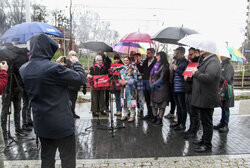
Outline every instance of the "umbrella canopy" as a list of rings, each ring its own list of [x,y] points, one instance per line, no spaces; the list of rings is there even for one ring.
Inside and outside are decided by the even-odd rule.
[[[104,42],[102,41],[88,41],[83,43],[83,47],[90,50],[95,51],[101,50],[105,52],[113,52],[113,48]]]
[[[32,36],[32,35],[36,34],[43,33],[47,34],[61,37],[62,35],[62,34],[59,30],[52,26],[46,23],[40,22],[23,22],[25,23],[18,24],[12,27],[5,32],[0,38],[0,40],[4,41],[6,43],[16,42],[20,43],[24,43],[28,41]]]
[[[162,43],[179,44],[178,41],[188,35],[194,34],[198,34],[198,32],[194,30],[188,28],[182,27],[168,27],[164,29],[155,34],[151,39]]]
[[[114,45],[113,46],[113,50],[120,53],[128,54],[132,51],[138,52],[142,54],[146,54],[146,50],[139,44],[138,43],[126,42],[120,42]]]
[[[229,46],[226,47],[231,56],[231,60],[237,62],[247,62],[246,56],[245,58],[242,53],[236,49],[231,47],[227,47]]]
[[[201,50],[209,52],[214,54],[221,55],[219,47],[220,49],[223,45],[217,42],[216,42],[209,37],[205,36],[201,34],[193,34],[188,36],[187,36],[177,42],[184,45],[185,45]]]
[[[130,42],[137,43],[135,42],[139,43],[137,42],[146,43],[150,43],[154,44],[155,43],[151,40],[151,36],[149,34],[145,33],[134,32],[129,34],[128,34],[121,39],[120,42]]]

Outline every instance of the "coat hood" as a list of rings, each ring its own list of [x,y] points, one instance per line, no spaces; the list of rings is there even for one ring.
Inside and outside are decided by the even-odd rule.
[[[39,34],[32,36],[32,37],[30,41],[30,53],[31,59],[33,58],[50,59],[54,56],[55,53],[58,48],[58,44],[51,38],[48,36],[44,34]]]

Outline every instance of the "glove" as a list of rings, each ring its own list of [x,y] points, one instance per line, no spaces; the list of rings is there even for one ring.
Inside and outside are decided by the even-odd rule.
[[[85,96],[87,91],[86,88],[86,84],[83,85],[83,90],[82,91]]]

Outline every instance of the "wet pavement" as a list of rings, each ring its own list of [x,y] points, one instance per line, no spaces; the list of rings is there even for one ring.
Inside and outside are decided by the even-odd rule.
[[[113,138],[110,129],[110,116],[101,116],[100,121],[102,125],[98,125],[97,119],[92,117],[90,111],[90,103],[78,103],[76,106],[76,113],[82,117],[76,121],[77,157],[78,163],[82,166],[81,160],[85,162],[88,161],[92,163],[89,159],[98,161],[103,160],[97,167],[107,167],[105,166],[100,166],[105,163],[111,163],[110,159],[114,161],[117,159],[123,159],[123,162],[129,163],[128,158],[135,159],[133,167],[136,167],[137,159],[147,158],[152,160],[151,165],[157,160],[161,158],[177,157],[178,158],[196,157],[198,158],[208,156],[225,156],[246,155],[250,158],[250,145],[250,100],[235,101],[235,107],[230,109],[231,111],[231,115],[229,127],[230,131],[226,134],[222,134],[217,131],[214,131],[212,143],[214,147],[210,153],[198,154],[193,151],[194,147],[193,143],[193,139],[189,140],[185,140],[183,137],[183,131],[178,131],[172,130],[169,126],[171,122],[167,119],[164,119],[162,127],[152,125],[151,123],[137,119],[134,123],[122,122],[116,117],[114,117],[114,125],[124,126],[125,128],[115,130]],[[30,165],[33,159],[34,164],[40,164],[40,149],[36,148],[35,136],[33,132],[29,133],[28,137],[23,138],[19,138],[14,135],[13,121],[11,121],[11,135],[18,141],[12,143],[5,151],[5,156],[6,164],[16,163],[25,165],[26,160]],[[216,107],[214,114],[214,124],[218,124],[220,117],[220,109]],[[202,133],[201,129],[198,134],[199,138]],[[59,155],[57,151],[56,157],[59,161]],[[92,129],[84,130],[92,125]],[[166,114],[168,113],[169,109],[167,106],[166,110]],[[187,119],[187,128],[189,124],[189,119]],[[250,162],[249,158],[246,163]],[[147,167],[147,161],[145,161]],[[105,126],[109,128],[108,130]]]

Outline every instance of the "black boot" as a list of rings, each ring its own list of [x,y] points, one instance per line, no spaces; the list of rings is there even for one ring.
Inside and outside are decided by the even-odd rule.
[[[157,121],[157,117],[155,116],[154,115],[150,121],[151,123],[155,123]]]
[[[216,130],[218,130],[223,127],[224,127],[225,124],[221,122],[217,125],[212,127]]]
[[[229,131],[228,124],[224,124],[224,127],[219,128],[219,132],[222,133],[227,133]]]
[[[156,122],[153,124],[160,126],[162,126],[163,125],[162,120],[163,119],[158,117]]]

